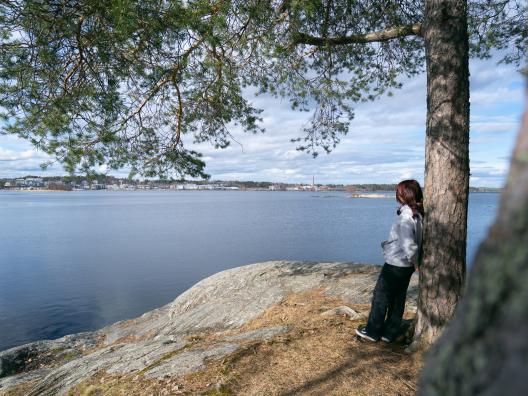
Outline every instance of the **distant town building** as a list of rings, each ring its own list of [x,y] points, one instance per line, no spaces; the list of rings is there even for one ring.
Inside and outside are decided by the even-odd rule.
[[[25,178],[25,186],[28,187],[33,187],[35,188],[44,187],[44,180],[39,177],[27,177],[29,178]]]

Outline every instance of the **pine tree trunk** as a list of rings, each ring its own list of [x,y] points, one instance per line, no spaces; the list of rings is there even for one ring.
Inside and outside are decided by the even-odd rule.
[[[425,189],[424,204],[426,213],[424,221],[424,262],[420,270],[420,288],[414,341],[409,350],[415,350],[430,345],[440,334],[445,325],[451,320],[465,284],[467,216],[469,181],[469,89],[467,11],[467,1],[457,0],[428,0],[426,4],[423,31],[425,43],[427,68],[427,104]]]
[[[528,371],[528,108],[524,109],[523,127],[517,141],[506,187],[502,195],[498,216],[485,241],[481,246],[474,261],[467,292],[452,323],[439,341],[431,350],[423,372],[420,387],[420,395],[528,395],[528,382],[526,378]]]

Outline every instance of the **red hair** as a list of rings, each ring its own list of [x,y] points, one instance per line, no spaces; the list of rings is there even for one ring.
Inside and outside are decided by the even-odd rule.
[[[413,213],[413,217],[416,217],[419,213],[422,217],[424,216],[423,199],[423,195],[422,190],[418,182],[413,179],[401,181],[396,188],[396,199],[400,204],[409,206]]]

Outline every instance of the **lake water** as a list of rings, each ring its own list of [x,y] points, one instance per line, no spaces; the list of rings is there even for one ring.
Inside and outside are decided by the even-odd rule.
[[[38,193],[1,191],[0,196],[0,350],[36,340],[56,338],[66,334],[96,329],[116,321],[134,317],[167,303],[199,280],[223,269],[266,260],[355,261],[382,264],[383,260],[379,244],[387,237],[397,206],[394,199],[352,199],[345,193],[230,191],[148,191],[118,192],[96,191],[61,193]],[[479,242],[484,236],[496,213],[499,194],[470,194],[468,244],[468,257],[472,258]]]

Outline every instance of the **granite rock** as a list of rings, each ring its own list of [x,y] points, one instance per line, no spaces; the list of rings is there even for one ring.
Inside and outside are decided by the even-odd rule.
[[[372,293],[380,267],[371,265],[354,263],[337,263],[273,261],[244,266],[223,271],[202,280],[168,304],[134,319],[118,322],[94,332],[71,335],[56,340],[35,342],[0,352],[0,394],[6,389],[28,381],[36,381],[29,395],[53,395],[66,393],[68,389],[102,371],[117,375],[140,374],[150,378],[163,378],[167,376],[177,376],[198,370],[209,360],[221,358],[235,351],[248,341],[268,340],[279,334],[289,332],[288,327],[272,327],[250,331],[240,334],[230,334],[231,330],[238,328],[280,302],[290,294],[316,289],[322,290],[328,295],[340,297],[348,304],[369,304],[372,297]],[[216,334],[210,345],[195,346],[191,337],[206,334]],[[410,286],[408,304],[411,309],[415,306],[417,291],[417,279],[413,279]],[[345,313],[343,307],[337,307],[336,314]]]

